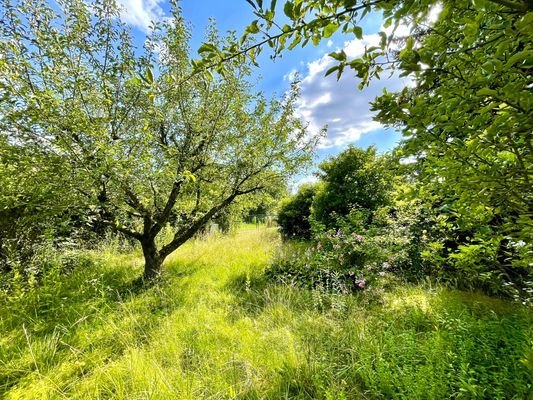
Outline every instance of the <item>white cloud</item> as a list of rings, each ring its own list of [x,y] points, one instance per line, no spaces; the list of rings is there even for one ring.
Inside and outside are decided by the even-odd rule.
[[[364,135],[380,129],[381,125],[373,119],[369,103],[386,88],[390,91],[398,91],[410,82],[407,78],[402,79],[395,76],[387,78],[388,74],[383,74],[381,81],[374,79],[369,86],[360,91],[357,87],[359,80],[354,75],[353,71],[346,69],[338,82],[335,73],[325,77],[325,72],[337,62],[326,54],[324,56],[307,64],[307,71],[302,74],[301,89],[301,97],[298,103],[297,111],[303,120],[307,121],[311,130],[316,131],[326,125],[328,126],[328,135],[319,143],[319,148],[341,147],[351,143],[355,143]],[[380,39],[378,34],[365,35],[362,40],[354,40],[344,43],[343,49],[350,58],[362,55],[366,47],[377,45]]]
[[[156,21],[164,17],[164,12],[161,6],[164,0],[118,0],[118,1],[122,8],[121,15],[121,19],[126,23],[136,27],[145,32],[149,32],[149,26],[151,21]]]
[[[361,40],[352,40],[344,43],[344,50],[348,57],[352,58],[360,56],[364,53],[365,49],[366,48],[374,46],[378,46],[380,41],[380,36],[377,34],[371,34],[369,35],[364,35]]]
[[[407,156],[409,157],[405,157],[401,159],[400,160],[400,164],[402,164],[406,165],[411,164],[417,162],[417,157],[415,156]]]
[[[294,81],[298,73],[298,70],[296,69],[292,69],[291,71],[283,76],[283,80],[285,81],[292,82]]]
[[[440,3],[438,3],[432,7],[429,12],[428,19],[430,23],[434,23],[437,21],[440,14],[443,8],[442,4]]]

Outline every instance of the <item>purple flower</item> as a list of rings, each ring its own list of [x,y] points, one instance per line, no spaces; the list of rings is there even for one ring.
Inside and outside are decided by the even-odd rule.
[[[367,283],[365,279],[356,279],[354,282],[357,287],[361,289],[362,289],[366,286],[366,282]]]

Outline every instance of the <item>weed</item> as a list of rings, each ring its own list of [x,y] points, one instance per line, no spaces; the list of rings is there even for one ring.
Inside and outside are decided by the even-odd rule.
[[[0,396],[9,399],[76,399],[99,398],[130,399],[368,399],[391,398],[408,399],[457,398],[526,399],[532,392],[533,316],[527,308],[474,293],[392,284],[386,287],[369,287],[351,294],[268,281],[264,274],[280,244],[277,234],[273,229],[248,229],[229,236],[213,235],[189,242],[167,261],[162,280],[149,287],[137,287],[132,284],[141,271],[142,260],[136,251],[116,253],[110,248],[86,254],[95,262],[82,268],[72,268],[70,273],[44,276],[40,285],[17,296],[3,296],[0,302]]]

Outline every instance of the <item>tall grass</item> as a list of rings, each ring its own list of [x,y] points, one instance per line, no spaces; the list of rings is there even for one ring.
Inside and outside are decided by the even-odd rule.
[[[214,235],[193,241],[178,250],[166,263],[163,279],[149,288],[139,289],[131,284],[141,272],[142,262],[139,253],[124,254],[102,251],[91,255],[98,262],[94,266],[76,270],[68,276],[49,274],[38,288],[28,292],[5,295],[0,302],[0,396],[9,399],[102,399],[106,398],[129,399],[370,399],[387,398],[424,399],[459,398],[522,399],[533,398],[533,316],[529,310],[497,299],[438,288],[402,287],[386,292],[369,289],[356,295],[345,296],[272,284],[265,280],[263,273],[281,244],[274,230],[249,228],[227,237]]]

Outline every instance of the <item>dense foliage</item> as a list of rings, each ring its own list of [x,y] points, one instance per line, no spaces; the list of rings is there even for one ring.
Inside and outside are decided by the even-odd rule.
[[[276,1],[266,2],[249,0],[258,18],[247,27],[242,42],[231,42],[225,46],[201,47],[202,60],[197,66],[223,65],[229,60],[248,58],[255,59],[264,46],[271,47],[274,56],[311,42],[316,45],[338,31],[361,40],[364,33],[359,21],[371,12],[382,13],[384,20],[379,43],[366,48],[362,56],[350,59],[342,49],[330,54],[337,63],[325,73],[340,76],[348,69],[354,70],[361,88],[387,72],[410,77],[412,84],[397,93],[385,92],[373,102],[377,120],[400,130],[405,136],[396,154],[414,163],[407,177],[412,186],[404,193],[422,208],[414,230],[421,243],[417,257],[430,274],[468,286],[482,287],[491,292],[506,292],[516,297],[531,298],[533,268],[533,167],[532,128],[533,96],[531,92],[533,58],[531,45],[533,13],[532,3],[526,0],[508,1],[381,1],[369,2],[351,1],[284,1],[280,8]],[[342,193],[332,193],[325,205],[338,202],[346,215],[350,207]],[[252,36],[258,41],[250,47],[247,41]],[[334,226],[332,220],[326,220],[326,229]]]
[[[374,146],[365,150],[355,147],[349,147],[335,157],[334,156],[319,165],[319,177],[323,183],[320,187],[313,202],[312,213],[312,218],[315,224],[319,224],[326,230],[338,227],[338,219],[343,218],[355,210],[361,214],[364,226],[371,223],[374,211],[388,203],[391,189],[394,182],[393,163],[389,161],[389,157],[377,155]]]
[[[288,282],[306,287],[320,287],[343,293],[355,291],[385,281],[395,281],[399,279],[414,281],[429,279],[465,289],[481,289],[488,293],[504,295],[525,303],[533,301],[529,274],[501,274],[505,269],[505,262],[499,263],[498,254],[490,254],[490,249],[479,245],[467,247],[472,233],[460,229],[455,222],[458,217],[446,204],[434,201],[432,197],[424,198],[411,197],[419,192],[420,182],[412,178],[417,165],[400,165],[394,156],[375,156],[373,149],[364,150],[349,148],[321,165],[326,172],[315,186],[318,190],[310,202],[302,203],[300,193],[287,203],[293,212],[296,205],[299,216],[309,216],[312,240],[294,257],[277,260],[268,272],[268,276],[276,281]],[[302,218],[287,219],[284,215],[281,225],[282,232],[300,229]],[[370,185],[355,185],[350,177],[356,177],[359,182],[371,181]],[[325,207],[329,210],[328,219],[320,218]],[[357,202],[349,199],[370,199],[379,201]],[[381,183],[376,172],[384,174]],[[355,161],[367,158],[365,163]]]
[[[412,30],[410,37],[398,55],[397,68],[414,79],[417,85],[394,94],[386,93],[375,100],[374,107],[378,112],[377,120],[398,127],[406,137],[400,147],[403,154],[417,159],[418,196],[439,212],[432,211],[433,226],[428,231],[433,240],[426,255],[441,270],[445,268],[459,280],[475,281],[489,290],[505,285],[511,291],[530,290],[533,262],[533,164],[532,129],[533,96],[531,92],[533,57],[531,45],[533,13],[484,2],[445,2],[437,21],[430,27],[421,24]]]
[[[325,285],[330,289],[344,293],[363,288],[378,277],[392,278],[401,272],[404,277],[419,278],[423,268],[420,251],[424,247],[420,235],[416,235],[420,218],[420,208],[413,203],[401,203],[396,187],[401,188],[400,166],[390,155],[378,156],[372,147],[366,150],[351,147],[321,164],[320,181],[313,187],[317,193],[306,202],[298,201],[308,191],[305,187],[288,204],[293,208],[298,205],[298,216],[308,215],[312,235],[306,237],[313,239],[295,256],[285,260],[279,259],[267,273],[275,280],[289,281],[293,284],[315,287]],[[281,224],[281,231],[300,228],[301,218],[290,219],[280,220],[287,224],[294,222],[292,227]]]
[[[307,184],[300,186],[296,194],[286,199],[282,202],[278,211],[277,220],[281,234],[287,238],[309,239],[311,236],[311,225],[310,221],[311,207],[317,188],[316,186]]]
[[[145,279],[157,275],[165,258],[190,238],[238,197],[282,185],[289,175],[309,159],[314,140],[293,115],[293,107],[298,94],[295,86],[283,99],[267,101],[261,94],[255,94],[247,80],[250,70],[247,63],[228,63],[223,75],[192,74],[188,45],[189,33],[179,8],[174,5],[170,17],[154,25],[143,49],[134,48],[131,32],[119,21],[117,4],[110,1],[87,2],[72,0],[55,5],[39,0],[19,2],[6,0],[1,3],[0,79],[2,98],[0,106],[1,157],[2,165],[18,171],[17,179],[30,175],[39,177],[41,187],[54,186],[51,197],[60,189],[62,195],[74,193],[76,198],[69,204],[83,211],[81,217],[91,223],[101,223],[141,243],[145,258]],[[13,164],[12,149],[30,154],[33,149],[40,149],[34,159]],[[12,191],[5,193],[8,201],[27,208],[29,201]],[[160,233],[169,226],[174,234],[166,243],[158,244]],[[215,28],[211,25],[207,38],[216,42],[218,38]]]

